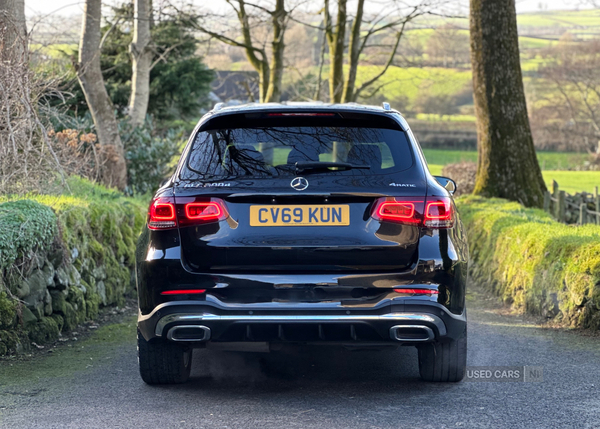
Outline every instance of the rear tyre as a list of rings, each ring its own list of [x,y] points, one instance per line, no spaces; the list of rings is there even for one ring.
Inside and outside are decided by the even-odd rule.
[[[465,374],[467,350],[467,336],[465,331],[464,336],[458,339],[447,342],[437,342],[424,344],[418,347],[419,369],[421,378],[426,381],[443,382],[457,382],[462,380]]]
[[[147,342],[138,330],[138,358],[140,374],[144,382],[151,385],[160,384],[177,384],[184,383],[188,380],[191,369],[191,365],[192,349],[183,347],[179,345],[165,342]]]

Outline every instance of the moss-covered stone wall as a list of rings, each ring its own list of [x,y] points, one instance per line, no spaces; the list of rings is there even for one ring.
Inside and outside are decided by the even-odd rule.
[[[32,342],[39,344],[56,339],[61,331],[71,330],[84,321],[96,317],[101,306],[122,305],[127,296],[135,293],[133,274],[135,242],[145,220],[146,204],[143,200],[126,197],[119,193],[77,178],[71,178],[68,183],[71,192],[64,195],[33,195],[26,198],[2,197],[0,203],[0,355],[28,350]]]
[[[525,208],[519,204],[501,199],[488,199],[472,196],[463,196],[458,199],[458,208],[468,233],[471,260],[470,269],[471,279],[487,287],[509,304],[522,311],[571,326],[600,330],[600,227],[595,225],[576,226],[558,223],[542,210]]]

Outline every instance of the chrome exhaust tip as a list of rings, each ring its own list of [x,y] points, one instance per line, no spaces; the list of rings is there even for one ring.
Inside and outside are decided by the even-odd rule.
[[[167,339],[171,341],[178,342],[199,342],[208,341],[211,335],[211,331],[208,327],[200,325],[182,325],[173,327],[168,331],[167,335]]]
[[[396,341],[409,342],[421,342],[430,341],[435,339],[435,335],[431,328],[425,326],[417,325],[397,325],[390,328],[390,338]]]

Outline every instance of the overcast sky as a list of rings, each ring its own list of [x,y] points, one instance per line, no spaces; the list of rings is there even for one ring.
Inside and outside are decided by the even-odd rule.
[[[43,14],[57,14],[65,16],[74,15],[78,15],[82,12],[84,0],[25,0],[26,12],[28,16]],[[518,13],[545,10],[560,10],[581,8],[585,0],[517,0],[517,9]],[[208,0],[193,0],[195,4],[200,5]],[[115,3],[115,0],[104,0],[104,3]]]

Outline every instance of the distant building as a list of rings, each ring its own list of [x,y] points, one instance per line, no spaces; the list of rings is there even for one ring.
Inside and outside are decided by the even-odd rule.
[[[259,102],[259,77],[257,72],[253,71],[215,71],[215,78],[211,84],[211,91],[210,98],[214,103],[223,102],[229,104],[241,104],[249,102]]]

